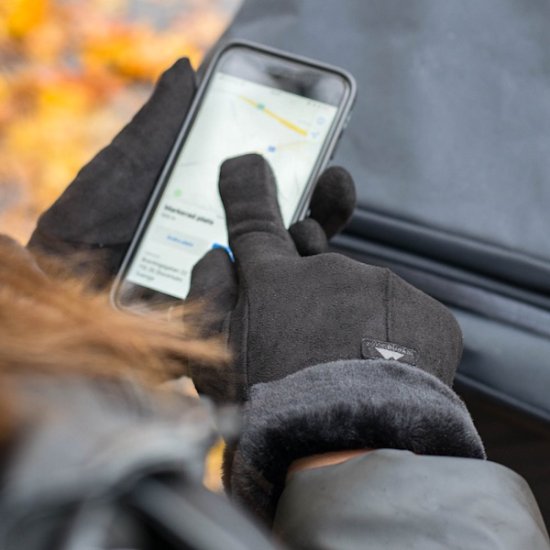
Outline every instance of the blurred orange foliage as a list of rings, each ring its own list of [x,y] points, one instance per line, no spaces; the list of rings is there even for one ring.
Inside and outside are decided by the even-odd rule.
[[[23,242],[28,238],[38,215],[60,194],[83,164],[109,140],[145,99],[157,77],[179,57],[188,56],[196,67],[205,52],[223,31],[239,1],[197,0],[3,0],[0,4],[0,233],[7,233]]]
[[[108,142],[144,101],[161,72],[182,56],[189,57],[194,66],[198,65],[204,53],[223,31],[240,0],[0,0],[0,233],[6,233],[25,243],[40,213],[52,203],[74,177],[80,167]],[[221,487],[220,475],[223,445],[219,442],[208,455],[205,484],[216,491]]]

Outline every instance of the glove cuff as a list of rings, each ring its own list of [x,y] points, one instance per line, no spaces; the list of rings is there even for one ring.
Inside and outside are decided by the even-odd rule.
[[[465,405],[453,391],[434,376],[411,366],[384,360],[354,360],[329,363],[307,368],[280,380],[253,386],[249,401],[245,407],[241,437],[233,452],[227,451],[224,469],[226,487],[233,497],[271,524],[278,499],[284,487],[288,467],[296,459],[326,452],[367,448],[406,449],[418,454],[479,458],[486,458],[483,445]]]

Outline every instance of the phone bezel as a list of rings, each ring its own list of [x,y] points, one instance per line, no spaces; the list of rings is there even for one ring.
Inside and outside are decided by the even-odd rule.
[[[120,302],[119,293],[131,263],[169,180],[170,175],[197,115],[210,82],[222,57],[231,49],[241,48],[273,56],[280,59],[304,65],[339,76],[345,84],[344,96],[339,104],[332,128],[311,171],[310,177],[290,223],[296,222],[305,216],[318,176],[327,165],[346,126],[356,97],[356,82],[352,75],[344,69],[245,40],[228,41],[214,53],[202,78],[190,108],[154,187],[145,209],[111,288],[110,297],[112,305],[118,309],[141,312],[141,308]],[[167,302],[181,303],[182,300],[136,283],[131,283],[161,296],[167,296]]]

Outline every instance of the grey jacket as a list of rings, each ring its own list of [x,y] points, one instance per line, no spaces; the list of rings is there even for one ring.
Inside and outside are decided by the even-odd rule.
[[[294,548],[329,549],[457,549],[548,549],[550,545],[545,527],[532,493],[524,480],[514,472],[498,464],[481,460],[445,457],[417,456],[407,451],[385,449],[376,451],[338,465],[298,473],[291,478],[280,500],[275,523],[275,531]]]
[[[24,427],[8,453],[4,452],[0,506],[0,550],[163,548],[179,550],[186,548],[267,550],[281,547],[319,549],[450,549],[550,549],[550,542],[539,511],[526,482],[511,470],[483,460],[415,455],[407,451],[379,450],[341,464],[292,474],[279,500],[272,535],[251,515],[236,508],[223,496],[209,493],[200,484],[205,453],[216,436],[212,426],[221,419],[209,405],[165,392],[153,395],[129,385],[43,378],[25,384],[20,412]]]

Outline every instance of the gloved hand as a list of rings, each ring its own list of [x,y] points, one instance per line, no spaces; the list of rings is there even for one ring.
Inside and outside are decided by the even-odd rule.
[[[239,441],[227,447],[224,463],[224,483],[231,494],[269,523],[284,485],[288,466],[298,458],[331,451],[385,447],[410,450],[416,453],[483,458],[483,445],[461,400],[450,388],[462,351],[461,331],[449,310],[384,268],[366,265],[334,252],[301,257],[288,231],[284,229],[276,196],[276,185],[268,163],[257,154],[226,160],[221,169],[219,187],[226,213],[230,246],[236,259],[234,265],[224,251],[211,251],[196,266],[192,276],[191,296],[209,303],[218,313],[218,323],[208,327],[225,334],[235,360],[231,369],[194,368],[193,378],[199,390],[221,401],[244,401],[242,430]]]
[[[96,285],[109,281],[120,265],[163,166],[189,109],[196,90],[195,75],[187,59],[181,59],[162,75],[151,97],[125,128],[116,136],[112,142],[81,169],[76,178],[59,198],[41,217],[28,245],[31,249],[66,259],[80,271],[94,275]],[[291,229],[299,250],[305,254],[318,253],[327,246],[327,238],[336,232],[349,218],[355,204],[355,192],[351,180],[339,171],[331,170],[321,180],[312,204],[312,218],[298,223]]]
[[[245,401],[253,384],[277,380],[309,366],[336,360],[390,358],[416,366],[435,375],[446,384],[451,384],[462,350],[461,331],[449,311],[434,300],[406,283],[387,269],[365,265],[339,254],[321,254],[301,258],[290,234],[284,227],[276,197],[276,185],[270,168],[260,155],[250,155],[226,161],[221,170],[219,187],[226,212],[230,246],[235,256],[235,266],[223,250],[210,251],[195,267],[189,296],[194,299],[212,300],[219,313],[217,331],[226,330],[230,348],[235,354],[234,370],[222,372],[199,369],[193,377],[199,390],[221,400]],[[343,180],[344,169],[332,169],[339,171]]]
[[[88,268],[93,269],[98,277],[108,277],[116,273],[160,172],[189,109],[196,90],[195,75],[187,59],[180,59],[161,76],[151,97],[123,130],[79,172],[76,178],[50,208],[41,217],[28,245],[32,249],[74,261],[75,253],[82,253]]]
[[[348,172],[340,167],[330,167],[319,177],[310,202],[309,216],[303,220],[295,223],[289,228],[288,233],[294,244],[297,254],[304,256],[310,256],[326,252],[329,246],[328,241],[344,227],[352,215],[356,201],[355,185]],[[193,268],[190,288],[187,298],[188,303],[200,303],[200,316],[194,319],[196,327],[204,338],[220,336],[224,332],[227,313],[235,307],[238,289],[236,270],[224,249],[217,248],[209,251]],[[230,373],[212,369],[209,365],[195,365],[192,369],[194,382],[198,391],[222,402],[232,401],[236,399],[236,390]]]

